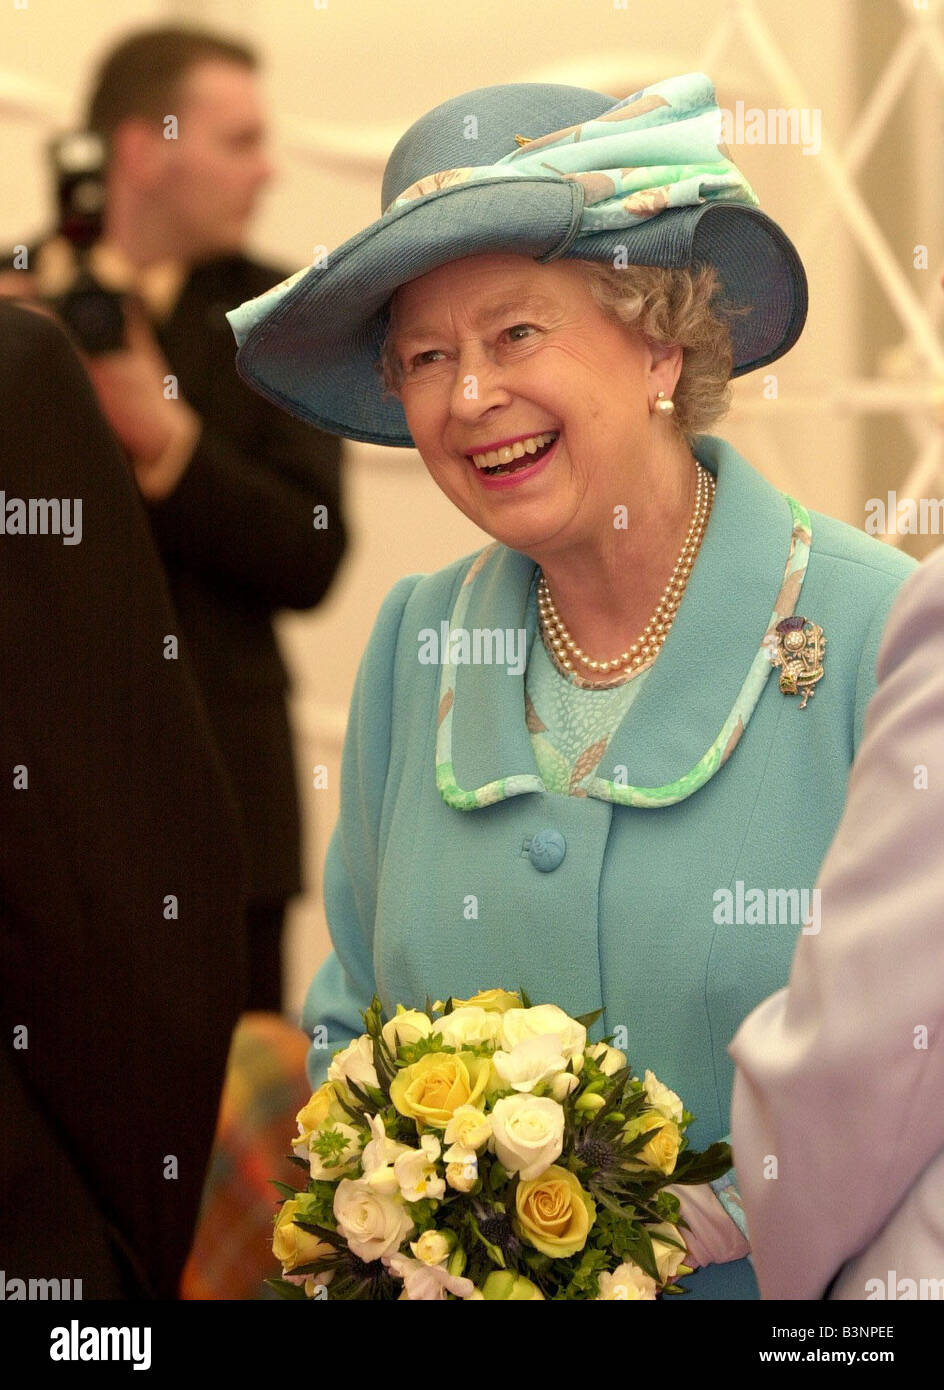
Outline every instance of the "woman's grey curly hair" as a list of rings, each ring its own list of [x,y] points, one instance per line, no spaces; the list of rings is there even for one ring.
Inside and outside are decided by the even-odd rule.
[[[590,291],[599,306],[613,319],[640,333],[655,345],[680,345],[683,351],[681,372],[672,394],[676,412],[670,417],[687,440],[704,431],[726,414],[731,402],[730,380],[734,357],[726,317],[735,310],[718,311],[714,303],[721,286],[713,267],[669,268],[634,265],[618,268],[605,263],[577,260],[587,275]],[[383,396],[396,395],[402,380],[402,371],[387,332],[376,367],[383,377]]]

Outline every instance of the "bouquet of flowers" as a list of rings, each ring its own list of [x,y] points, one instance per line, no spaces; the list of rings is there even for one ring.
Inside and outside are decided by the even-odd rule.
[[[333,1056],[325,1081],[299,1114],[293,1159],[309,1174],[305,1189],[283,1185],[272,1246],[283,1276],[267,1281],[285,1297],[349,1299],[654,1299],[660,1294],[685,1292],[672,1280],[689,1272],[677,1201],[669,1185],[711,1182],[731,1166],[730,1148],[718,1142],[701,1154],[688,1148],[684,1133],[693,1118],[678,1096],[647,1070],[640,1082],[621,1051],[606,1041],[587,1045],[587,1029],[602,1011],[574,1018],[552,1003],[532,1006],[525,993],[494,989],[413,1010],[402,1006],[385,1022],[377,995],[363,1016],[366,1032]]]

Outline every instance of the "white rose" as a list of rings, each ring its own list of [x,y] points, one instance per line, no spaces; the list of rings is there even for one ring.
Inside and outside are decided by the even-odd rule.
[[[652,1225],[647,1228],[651,1238],[660,1280],[663,1284],[673,1281],[681,1265],[686,1262],[687,1250],[684,1246],[684,1235],[673,1223],[662,1223],[660,1226]],[[675,1244],[669,1244],[667,1240],[660,1239],[660,1234],[668,1236],[671,1240],[683,1242],[682,1249]]]
[[[554,1004],[546,1004],[524,1009],[510,1009],[498,1017],[501,1021],[501,1048],[510,1052],[524,1038],[555,1034],[559,1036],[561,1053],[567,1059],[584,1051],[586,1043],[586,1029]]]
[[[435,1164],[440,1155],[441,1147],[439,1138],[435,1135],[427,1133],[422,1136],[420,1149],[408,1149],[395,1160],[394,1167],[402,1198],[406,1201],[417,1201],[427,1198],[441,1199],[445,1192],[445,1181],[438,1176]]]
[[[651,1070],[645,1070],[644,1086],[646,1094],[651,1106],[666,1118],[680,1124],[683,1114],[683,1103],[678,1095],[659,1081]]]
[[[553,1099],[562,1103],[566,1096],[579,1085],[579,1077],[569,1072],[563,1072],[555,1076],[551,1084],[550,1094]]]
[[[379,1083],[373,1063],[373,1041],[367,1033],[354,1040],[342,1051],[334,1057],[328,1068],[326,1079],[330,1081],[352,1082],[361,1087],[369,1085],[377,1087]]]
[[[612,1273],[605,1272],[600,1275],[598,1300],[655,1300],[657,1287],[655,1281],[633,1262],[626,1262],[617,1267]]]
[[[429,1035],[432,1026],[429,1018],[425,1013],[415,1010],[405,1010],[398,1004],[396,1014],[382,1026],[381,1033],[384,1041],[395,1057],[399,1046],[413,1043]]]
[[[567,1061],[561,1051],[559,1034],[544,1034],[539,1036],[525,1037],[509,1051],[497,1050],[493,1055],[493,1063],[498,1077],[508,1086],[519,1092],[531,1092],[541,1083],[554,1077],[566,1069]]]
[[[610,1046],[604,1042],[591,1045],[587,1050],[587,1055],[596,1061],[605,1075],[611,1076],[625,1066],[627,1061],[626,1054],[621,1051]]]
[[[444,1143],[458,1145],[473,1151],[483,1146],[491,1136],[492,1128],[489,1116],[472,1105],[464,1104],[455,1109],[446,1127],[443,1138]]]
[[[362,1179],[341,1179],[334,1195],[333,1208],[339,1231],[355,1255],[367,1262],[396,1252],[404,1240],[416,1228],[401,1198],[376,1192]]]
[[[478,1006],[465,1006],[453,1010],[451,1014],[437,1020],[432,1025],[432,1031],[440,1035],[444,1045],[459,1049],[497,1040],[502,1028],[502,1015],[488,1011]]]
[[[521,1179],[526,1181],[536,1177],[555,1162],[563,1150],[564,1113],[560,1104],[549,1098],[539,1098],[528,1095],[516,1095],[498,1100],[492,1112],[493,1146],[500,1163],[512,1173],[518,1172]]]

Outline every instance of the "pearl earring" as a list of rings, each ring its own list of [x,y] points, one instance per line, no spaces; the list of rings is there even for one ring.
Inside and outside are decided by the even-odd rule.
[[[655,406],[655,410],[666,417],[674,414],[675,410],[674,400],[666,397],[664,391],[659,390]]]

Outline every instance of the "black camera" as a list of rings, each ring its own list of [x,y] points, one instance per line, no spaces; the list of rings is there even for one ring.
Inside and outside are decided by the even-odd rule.
[[[48,302],[67,324],[85,352],[94,355],[119,350],[125,346],[125,325],[121,296],[98,283],[89,266],[88,253],[103,234],[106,147],[102,138],[91,132],[77,132],[58,137],[49,143],[48,150],[54,174],[58,207],[58,234],[66,239],[74,250],[77,273],[68,290]]]

